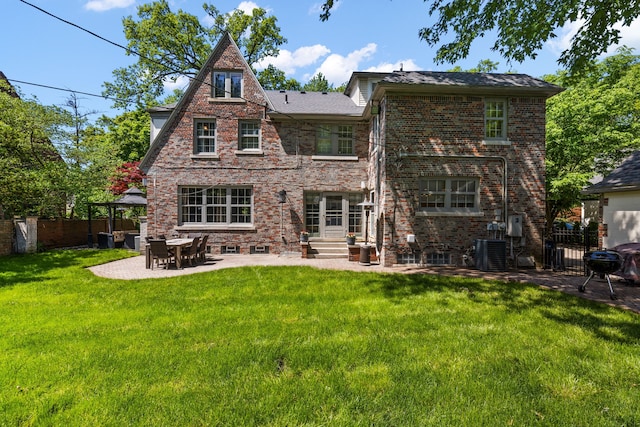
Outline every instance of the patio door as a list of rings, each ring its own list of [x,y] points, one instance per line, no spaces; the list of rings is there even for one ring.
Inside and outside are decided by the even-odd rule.
[[[339,238],[344,237],[346,233],[345,224],[346,224],[345,217],[345,197],[340,194],[338,195],[325,195],[324,200],[324,237],[329,238]],[[346,199],[348,210],[348,198],[347,201]]]
[[[362,228],[362,221],[361,208],[357,205],[362,199],[361,193],[320,193],[310,192],[305,194],[305,227],[312,237],[316,237],[332,239],[343,239],[348,232],[353,232],[360,236]]]

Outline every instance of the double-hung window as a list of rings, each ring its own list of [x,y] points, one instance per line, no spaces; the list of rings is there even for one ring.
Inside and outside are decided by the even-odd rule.
[[[242,98],[242,72],[232,71],[213,71],[213,98]]]
[[[477,178],[457,177],[436,177],[432,178],[427,178],[420,181],[420,193],[419,202],[421,211],[434,212],[476,212],[478,208],[479,187]]]
[[[321,125],[317,128],[316,137],[316,154],[321,155],[326,155],[349,156],[354,155],[354,130],[352,125]]]
[[[195,154],[210,153],[216,153],[216,124],[215,120],[205,119],[199,119],[195,121],[195,133],[194,150]]]
[[[240,121],[239,124],[239,150],[260,150],[260,122],[256,121]]]
[[[217,225],[221,226],[248,225],[252,224],[253,214],[253,195],[251,187],[180,187],[180,224],[185,225]]]
[[[494,141],[503,141],[507,140],[507,102],[503,99],[485,99],[485,140]]]

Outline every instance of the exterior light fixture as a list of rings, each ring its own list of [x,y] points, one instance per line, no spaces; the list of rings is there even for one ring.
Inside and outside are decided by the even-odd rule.
[[[277,194],[278,198],[278,202],[282,204],[286,202],[286,196],[287,194],[285,190],[283,189],[284,190],[280,190]]]

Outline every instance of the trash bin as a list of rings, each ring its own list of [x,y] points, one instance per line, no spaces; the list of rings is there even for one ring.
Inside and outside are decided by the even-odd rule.
[[[110,249],[115,248],[114,238],[113,234],[104,232],[99,232],[98,235],[98,248],[101,249]]]
[[[365,265],[370,265],[370,250],[371,246],[367,245],[362,245],[360,249],[359,263]]]

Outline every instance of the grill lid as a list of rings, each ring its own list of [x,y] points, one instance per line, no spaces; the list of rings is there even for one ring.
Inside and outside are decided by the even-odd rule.
[[[592,251],[585,254],[583,258],[587,266],[593,271],[600,274],[609,274],[619,270],[623,262],[623,258],[618,252],[607,250],[603,251]]]

